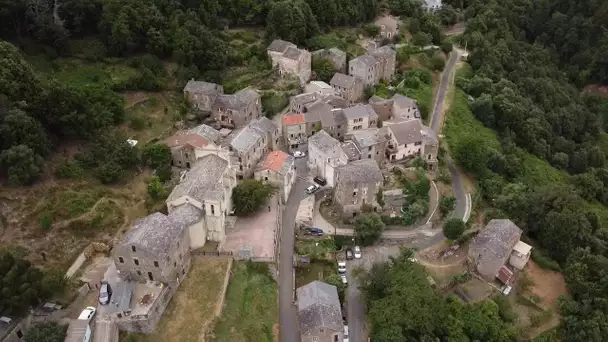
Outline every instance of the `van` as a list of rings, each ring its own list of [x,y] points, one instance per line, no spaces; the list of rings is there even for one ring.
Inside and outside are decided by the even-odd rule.
[[[318,176],[317,176],[313,178],[313,181],[318,184],[322,186],[325,186],[327,183],[328,182],[324,179]]]
[[[102,305],[107,305],[110,301],[112,293],[112,289],[110,285],[107,281],[102,281],[101,284],[99,292],[99,303]]]

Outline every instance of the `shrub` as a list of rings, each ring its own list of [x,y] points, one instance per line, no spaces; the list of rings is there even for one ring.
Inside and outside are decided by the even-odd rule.
[[[129,126],[133,129],[139,131],[145,128],[145,120],[142,118],[138,116],[134,116],[136,117],[131,118],[129,122]]]
[[[549,269],[557,272],[561,272],[562,270],[559,264],[554,260],[553,260],[548,256],[541,250],[537,248],[533,248],[531,256],[532,260],[540,267],[544,269]]]
[[[384,231],[385,226],[379,215],[374,213],[361,215],[356,219],[355,224],[355,234],[356,238],[362,245],[366,246],[374,244],[381,236],[383,229]]]
[[[61,179],[76,179],[82,177],[84,173],[84,169],[74,160],[66,159],[58,163],[58,164],[55,168],[55,173],[54,171],[55,176]]]
[[[456,240],[461,237],[464,232],[466,228],[465,224],[462,220],[458,218],[454,218],[447,221],[443,226],[443,230],[445,237],[451,240]]]
[[[52,227],[52,217],[50,213],[45,213],[40,216],[40,226],[43,231],[49,231]]]

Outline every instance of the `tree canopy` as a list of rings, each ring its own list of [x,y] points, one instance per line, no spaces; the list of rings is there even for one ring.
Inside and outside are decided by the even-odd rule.
[[[276,189],[271,185],[262,181],[251,179],[246,179],[238,184],[233,190],[232,198],[235,214],[241,216],[248,216],[261,210],[275,191]]]
[[[367,214],[363,214],[356,218],[355,223],[355,236],[357,241],[364,246],[371,245],[377,241],[380,238],[385,226],[381,218],[378,214],[372,213]]]

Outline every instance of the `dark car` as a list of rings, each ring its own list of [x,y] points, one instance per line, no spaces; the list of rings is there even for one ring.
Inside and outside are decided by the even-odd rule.
[[[324,233],[322,229],[313,227],[308,229],[309,234],[315,236],[323,236]]]
[[[354,258],[352,249],[348,248],[347,250],[346,248],[346,259],[349,260],[353,260],[353,258]]]
[[[316,183],[322,186],[325,186],[327,183],[328,182],[324,179],[318,176],[316,177],[315,178],[314,176],[313,181]]]
[[[107,281],[102,281],[101,284],[99,292],[99,303],[102,305],[107,305],[110,301],[112,294],[112,289],[110,285]]]

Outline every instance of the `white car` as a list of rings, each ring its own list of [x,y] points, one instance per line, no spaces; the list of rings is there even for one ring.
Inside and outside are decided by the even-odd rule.
[[[293,152],[293,156],[296,158],[301,158],[306,156],[305,152],[298,151],[294,151],[296,152]]]
[[[338,271],[341,275],[342,274],[346,273],[346,263],[345,261],[342,261],[338,262]]]
[[[511,285],[507,285],[503,287],[502,290],[503,295],[508,296],[512,289],[512,286]]]
[[[355,259],[360,259],[362,256],[361,248],[359,246],[355,246],[354,249],[354,255]]]
[[[96,308],[94,307],[86,307],[81,313],[79,317],[78,316],[78,320],[85,320],[89,322],[90,322],[94,316],[96,312]]]
[[[418,261],[416,258],[412,257],[408,259],[409,261],[413,263],[417,263]]]
[[[348,325],[345,324],[344,327],[344,342],[348,342],[349,338],[349,332]]]
[[[340,275],[342,282],[346,287],[348,284],[348,279],[347,281],[346,275],[342,274],[343,275]]]
[[[316,184],[313,184],[306,188],[306,192],[309,194],[313,194],[315,192],[319,189],[320,189],[320,186]]]

